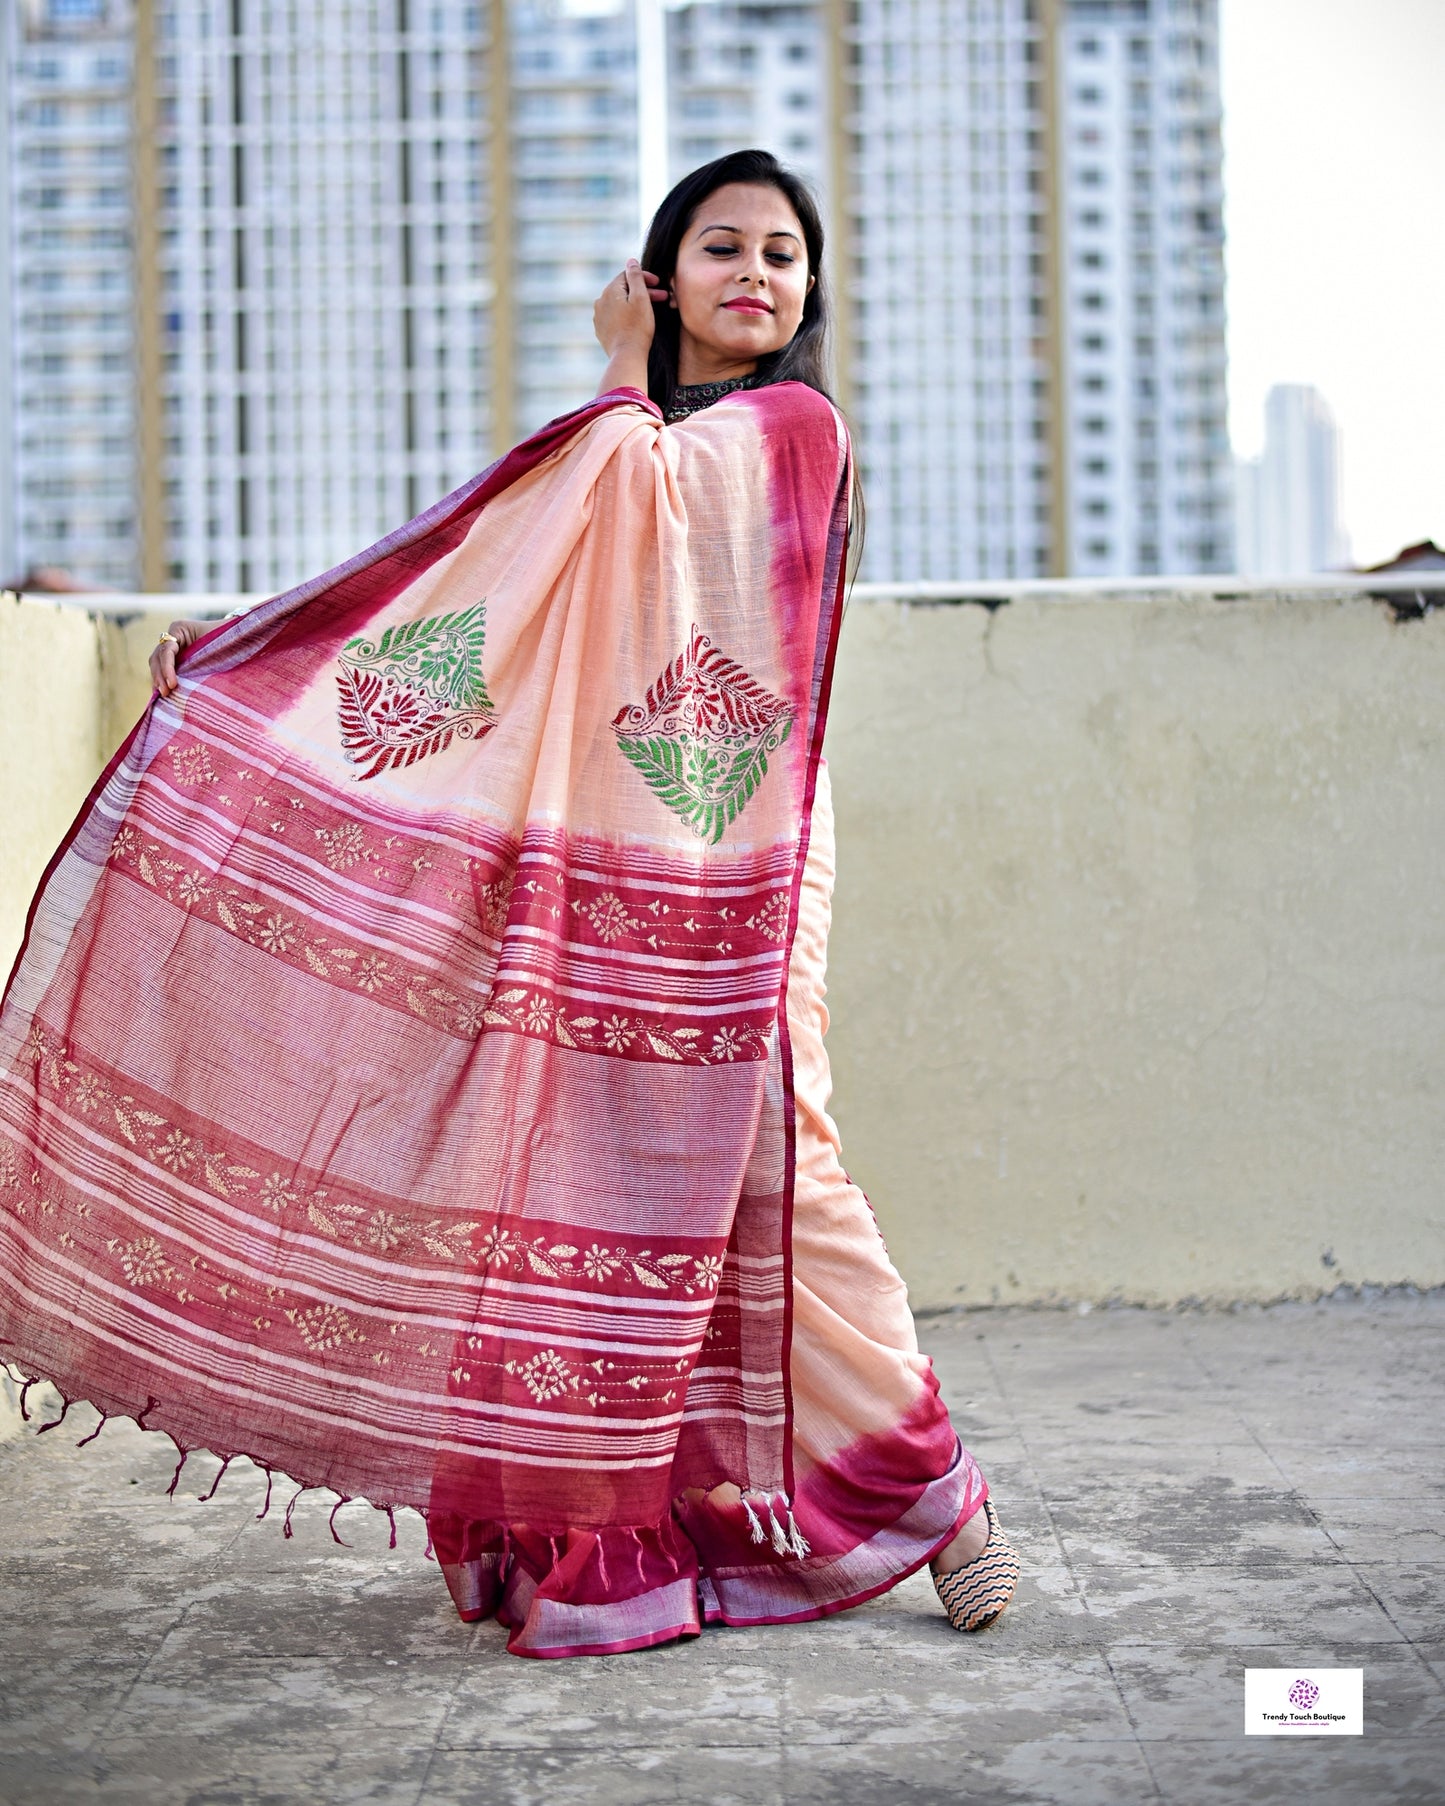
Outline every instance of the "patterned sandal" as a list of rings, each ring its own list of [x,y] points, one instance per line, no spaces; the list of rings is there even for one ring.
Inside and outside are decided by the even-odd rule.
[[[997,1517],[990,1498],[983,1503],[989,1529],[984,1549],[971,1561],[945,1575],[933,1575],[935,1588],[953,1627],[960,1631],[977,1632],[994,1623],[1011,1600],[1021,1571],[1019,1560]]]

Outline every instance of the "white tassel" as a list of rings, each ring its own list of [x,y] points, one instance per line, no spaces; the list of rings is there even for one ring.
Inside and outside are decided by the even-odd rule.
[[[785,1556],[790,1553],[788,1540],[779,1522],[776,1509],[770,1499],[768,1507],[771,1524],[771,1538],[774,1551],[780,1556]]]
[[[799,1559],[804,1559],[810,1552],[810,1546],[797,1527],[791,1508],[788,1508],[788,1544],[792,1554]]]
[[[764,1532],[758,1517],[747,1497],[743,1494],[742,1503],[749,1523],[751,1540],[755,1544],[762,1544],[765,1539]]]

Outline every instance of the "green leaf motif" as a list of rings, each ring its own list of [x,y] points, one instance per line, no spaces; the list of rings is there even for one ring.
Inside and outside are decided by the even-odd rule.
[[[768,770],[769,737],[774,750],[786,741],[792,722],[784,717],[773,735],[753,741],[718,742],[684,735],[635,738],[619,737],[618,746],[662,803],[680,817],[699,838],[716,845],[750,799]]]
[[[389,625],[375,641],[364,635],[349,640],[338,657],[339,723],[343,751],[352,763],[366,766],[357,776],[370,779],[384,770],[403,768],[446,749],[454,739],[479,740],[497,724],[484,679],[485,599],[461,611]]]
[[[375,643],[363,635],[349,641],[342,655],[343,662],[361,669],[379,670],[388,667],[386,674],[427,695],[438,706],[485,710],[492,707],[483,676],[486,599],[452,614],[399,623],[386,628]]]

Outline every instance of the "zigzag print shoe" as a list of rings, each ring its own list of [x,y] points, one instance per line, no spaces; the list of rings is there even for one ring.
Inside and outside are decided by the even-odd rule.
[[[984,1504],[989,1533],[984,1548],[977,1557],[945,1575],[933,1575],[935,1588],[954,1629],[975,1633],[994,1623],[1011,1600],[1021,1571],[1019,1560],[997,1517],[990,1498]]]

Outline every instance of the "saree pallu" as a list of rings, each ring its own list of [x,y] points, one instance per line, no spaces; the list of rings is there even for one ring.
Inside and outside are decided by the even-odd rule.
[[[553,1655],[634,1648],[696,1630],[701,1616],[752,1623],[840,1609],[917,1567],[983,1499],[977,1468],[957,1446],[898,1293],[882,1341],[853,1326],[829,1258],[890,1291],[835,1157],[819,1022],[830,848],[810,845],[842,588],[849,464],[842,422],[814,391],[784,383],[736,396],[673,427],[638,393],[621,390],[560,420],[370,552],[206,635],[110,765],[42,882],[0,1021],[0,1354],[61,1392],[200,1448],[354,1499],[422,1512],[462,1615],[500,1611],[518,1654]]]

